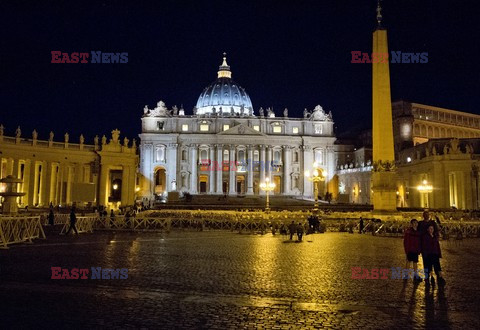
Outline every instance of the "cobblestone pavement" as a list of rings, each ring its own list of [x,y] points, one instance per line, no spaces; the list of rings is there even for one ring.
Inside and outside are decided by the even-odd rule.
[[[102,232],[75,237],[53,236],[47,240],[0,251],[0,328],[17,328],[214,328],[218,329],[259,328],[343,328],[365,329],[396,328],[433,329],[480,328],[479,308],[480,304],[479,274],[480,256],[478,239],[442,243],[443,253],[442,265],[447,281],[446,289],[426,289],[425,284],[413,285],[412,281],[392,279],[364,280],[352,279],[351,267],[374,268],[404,267],[402,239],[335,233],[308,235],[303,243],[292,243],[278,235],[243,235],[227,232],[180,232],[166,233],[114,233]],[[128,268],[128,278],[109,280],[54,280],[50,278],[52,265],[67,268]]]

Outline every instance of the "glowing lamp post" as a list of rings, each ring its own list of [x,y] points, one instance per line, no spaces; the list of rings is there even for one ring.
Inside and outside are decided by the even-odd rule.
[[[263,181],[260,185],[260,189],[261,189],[266,192],[266,205],[265,212],[267,212],[267,214],[270,210],[269,203],[269,192],[274,190],[276,185],[272,182],[270,182],[270,180],[267,176],[264,183]]]
[[[417,186],[417,190],[424,196],[424,200],[425,200],[424,206],[427,208],[429,207],[428,200],[428,194],[432,192],[433,190],[433,186],[427,182],[428,181],[424,179],[421,184]]]
[[[312,181],[314,185],[314,206],[313,213],[317,214],[318,210],[318,183],[325,180],[327,174],[326,171],[321,168],[319,168],[316,162],[313,165],[313,170],[311,174],[307,169],[304,174],[306,178],[310,181]]]

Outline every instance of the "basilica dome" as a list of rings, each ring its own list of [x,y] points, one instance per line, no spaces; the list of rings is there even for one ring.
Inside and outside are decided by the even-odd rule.
[[[213,83],[206,87],[199,97],[195,108],[196,114],[221,114],[232,114],[232,111],[237,114],[244,115],[253,115],[253,107],[249,96],[245,91],[245,89],[240,86],[231,79],[231,72],[226,60],[225,53],[224,55],[222,64],[219,68],[218,77]]]

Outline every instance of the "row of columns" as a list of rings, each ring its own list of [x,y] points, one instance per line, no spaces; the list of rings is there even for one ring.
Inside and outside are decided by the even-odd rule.
[[[0,174],[1,178],[12,175],[23,180],[18,190],[27,194],[20,198],[21,204],[30,206],[39,205],[47,206],[51,203],[56,204],[68,204],[72,202],[71,187],[74,180],[74,173],[79,173],[81,168],[74,169],[74,165],[66,164],[62,164],[57,162],[14,159],[10,158],[6,159],[1,159]],[[23,165],[23,174],[21,171],[21,165]]]
[[[173,143],[167,145],[167,157],[164,163],[159,165],[166,169],[166,192],[187,187],[190,193],[195,194],[199,193],[199,144],[192,144],[179,148],[179,144]],[[210,194],[223,194],[223,158],[224,150],[229,150],[229,166],[237,160],[237,150],[235,145],[227,144],[214,144],[209,146],[207,153],[211,167],[208,173],[208,183],[205,190]],[[253,161],[255,149],[259,151],[260,170],[259,175],[259,181],[264,182],[267,177],[272,180],[272,169],[267,165],[272,163],[274,147],[267,145],[260,145],[256,148],[249,144],[245,150],[247,160]],[[155,162],[153,158],[153,144],[143,144],[142,151],[141,171],[145,178],[143,189],[152,197],[154,193]],[[299,175],[300,179],[303,177],[303,182],[297,182],[299,191],[303,183],[303,195],[309,197],[313,196],[313,183],[303,176],[304,170],[312,170],[314,159],[313,148],[309,146],[302,146],[302,156],[298,157],[298,161],[302,164]],[[282,193],[286,195],[292,194],[292,163],[293,159],[292,146],[283,146],[283,154]],[[332,179],[334,172],[334,156],[333,147],[330,146],[324,149],[326,154],[322,166],[328,173],[327,180]],[[245,175],[246,195],[254,195],[254,171],[248,170],[241,175]],[[227,177],[229,183],[227,194],[236,194],[237,178],[236,171],[230,170]],[[177,158],[188,148],[188,167]],[[172,183],[175,179],[177,185],[173,188]],[[183,181],[182,177],[186,177],[187,181]],[[260,195],[265,193],[260,190]]]
[[[224,145],[219,144],[209,147],[209,159],[211,163],[211,168],[209,172],[209,184],[208,191],[212,194],[223,194],[223,159]],[[269,166],[273,159],[273,147],[269,146],[261,145],[259,150],[260,162],[260,181],[264,182],[267,177],[271,180],[272,176],[272,168]],[[198,145],[190,145],[190,192],[194,194],[198,193],[198,167],[199,163],[198,154]],[[290,171],[291,153],[292,147],[288,146],[283,146],[283,194],[289,194],[291,183]],[[236,194],[236,172],[231,169],[236,169],[236,166],[232,166],[236,161],[237,154],[235,145],[229,145],[229,164],[230,168],[229,175],[229,187],[228,194]],[[249,164],[249,169],[246,173],[246,194],[251,195],[254,193],[253,188],[254,172],[252,169],[254,164]],[[253,158],[254,146],[247,146],[247,160],[253,162]],[[215,163],[219,166],[214,166]]]

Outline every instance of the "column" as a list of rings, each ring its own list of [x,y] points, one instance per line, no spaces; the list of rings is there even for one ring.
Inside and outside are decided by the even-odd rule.
[[[217,144],[217,157],[215,166],[216,176],[216,193],[219,194],[223,194],[223,145],[221,144]]]
[[[57,204],[62,205],[63,205],[63,191],[64,187],[63,183],[63,179],[64,165],[61,163],[58,164],[59,167],[57,181]]]
[[[142,174],[141,187],[141,193],[142,197],[152,198],[153,194],[153,188],[152,181],[153,183],[152,154],[152,148],[153,150],[152,144],[144,144],[142,143],[140,147],[141,149],[140,155],[141,159],[140,164],[140,173]]]
[[[135,200],[136,176],[137,172],[136,170],[136,166],[130,166],[129,169],[129,178],[128,176],[129,186],[130,188],[128,192],[128,199],[127,201],[128,205],[134,205]]]
[[[130,182],[129,178],[130,174],[130,168],[131,167],[123,165],[125,166],[122,166],[122,175],[121,196],[121,206],[125,206],[129,205],[129,192],[132,188],[134,191],[134,187],[130,187]]]
[[[48,193],[50,188],[50,181],[48,181],[48,180],[51,175],[51,162],[45,162],[47,161],[41,163],[42,169],[41,175],[40,182],[41,180],[40,189],[40,198],[39,203],[44,206],[48,206],[49,202],[48,197],[49,197]]]
[[[312,147],[310,146],[303,146],[303,172],[307,171],[307,170],[311,172],[312,171],[313,161],[313,156]],[[308,178],[304,176],[304,181],[303,186],[304,184],[303,195],[306,197],[312,197],[313,195],[313,187],[312,182],[308,180]]]
[[[67,176],[66,191],[66,203],[64,204],[68,205],[72,203],[72,187],[74,176],[74,168],[71,166],[67,166],[66,169]]]
[[[273,146],[270,146],[269,144],[267,151],[267,163],[266,165],[267,175],[269,178],[271,182],[272,180],[272,169],[273,151]]]
[[[236,158],[236,153],[235,145],[230,145],[230,152],[229,173],[229,194],[235,194],[236,192],[236,178],[235,173],[236,167],[237,167],[235,162]]]
[[[266,166],[267,168],[265,153],[266,155],[265,149],[265,145],[261,145],[260,148],[260,179],[261,183],[264,182],[265,182],[266,174]],[[260,195],[264,195],[265,193],[261,188],[259,191]]]
[[[17,178],[19,178],[19,159],[13,159],[13,167],[12,174]]]
[[[215,160],[215,145],[211,144],[209,147],[210,154],[209,159],[210,163],[209,170],[209,194],[214,194],[215,192],[215,174],[217,170],[216,171]]]
[[[27,203],[30,207],[34,205],[36,192],[35,190],[36,184],[36,171],[37,173],[36,167],[36,163],[34,160],[30,160],[30,168],[28,178],[29,176],[28,189],[28,201]]]
[[[56,196],[57,178],[57,174],[56,170],[57,166],[58,165],[50,163],[49,168],[49,172],[47,172],[47,181],[49,184],[48,199],[48,203],[52,202],[55,206],[57,203]]]
[[[177,162],[178,148],[178,144],[174,143],[168,145],[168,148],[166,154],[166,180],[167,192],[173,191],[173,181],[175,180],[177,187],[179,183],[177,177]]]
[[[109,176],[109,166],[106,164],[101,164],[100,178],[99,181],[100,181],[99,186],[99,193],[98,204],[104,206],[108,205],[108,194],[107,190],[109,185],[108,186]]]
[[[332,146],[328,146],[325,148],[326,152],[326,167],[327,175],[325,181],[325,186],[327,191],[331,193],[332,193],[333,189],[331,186],[332,182],[331,181],[334,175],[335,169],[335,167],[334,150]],[[362,195],[366,196],[369,195],[370,188],[369,186],[367,191],[365,186],[362,190]],[[362,200],[361,203],[365,203]],[[322,193],[326,193],[326,190],[325,192]]]
[[[190,156],[191,168],[191,173],[190,192],[193,194],[197,194],[198,192],[197,184],[198,180],[197,169],[198,171],[198,161],[197,157],[198,151],[198,145],[194,144],[190,146],[191,158]]]
[[[248,195],[252,195],[254,194],[253,187],[254,184],[253,179],[254,170],[253,153],[253,146],[249,144],[248,149],[248,166],[247,170],[248,170],[247,190],[246,194]]]
[[[283,178],[284,186],[283,195],[289,195],[290,193],[291,181],[290,170],[291,156],[290,158],[291,151],[291,147],[284,144],[283,149]]]

